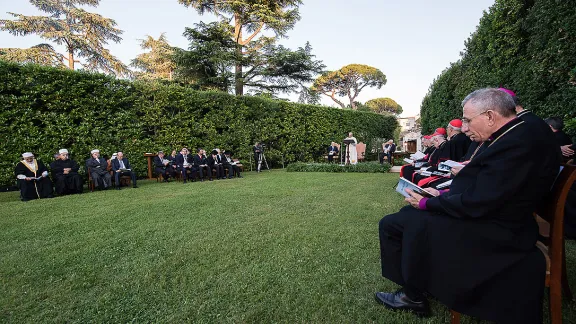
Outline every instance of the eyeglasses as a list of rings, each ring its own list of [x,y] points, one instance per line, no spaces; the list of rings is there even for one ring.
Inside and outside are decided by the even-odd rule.
[[[461,119],[463,124],[469,124],[472,120],[473,119],[479,116],[488,112],[490,110],[486,110],[486,111],[480,113],[474,116],[469,118],[463,117]]]

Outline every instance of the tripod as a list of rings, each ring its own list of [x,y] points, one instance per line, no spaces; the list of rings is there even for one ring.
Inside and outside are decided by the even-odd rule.
[[[263,163],[264,161],[265,166],[268,171],[270,171],[269,167],[267,163],[265,155],[263,149],[258,156],[257,171],[257,172],[261,172],[262,161]]]

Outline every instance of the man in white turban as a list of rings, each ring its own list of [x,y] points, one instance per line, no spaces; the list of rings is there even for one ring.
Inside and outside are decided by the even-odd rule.
[[[48,176],[48,170],[41,161],[36,160],[33,154],[28,152],[22,154],[23,159],[15,166],[15,173],[17,180],[18,187],[20,190],[22,202],[34,199],[47,198],[53,198],[52,182]]]

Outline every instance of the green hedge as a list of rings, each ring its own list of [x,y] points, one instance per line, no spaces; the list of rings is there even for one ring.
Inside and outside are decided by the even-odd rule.
[[[481,19],[478,28],[468,40],[461,59],[442,72],[434,81],[422,103],[421,110],[423,132],[430,132],[435,128],[447,124],[450,119],[462,116],[462,112],[460,103],[467,94],[476,89],[486,87],[503,87],[511,89],[516,92],[524,107],[532,110],[543,118],[553,116],[564,118],[568,133],[576,136],[576,54],[576,12],[573,1],[541,0],[528,1],[518,0],[497,0]]]
[[[345,172],[376,173],[384,173],[388,172],[391,168],[389,164],[384,164],[382,165],[378,162],[367,162],[359,163],[355,165],[351,165],[341,166],[335,163],[314,163],[296,162],[288,165],[287,170],[289,172],[334,172],[338,173]]]
[[[219,92],[199,92],[178,85],[131,82],[99,74],[70,71],[32,65],[19,65],[0,61],[0,132],[2,136],[0,147],[3,157],[0,161],[0,185],[13,184],[13,169],[23,151],[31,151],[44,161],[51,161],[54,153],[60,148],[67,148],[71,153],[71,157],[83,164],[91,149],[98,148],[106,155],[123,150],[141,177],[148,172],[143,152],[168,151],[186,146],[192,149],[200,147],[210,150],[215,147],[230,150],[247,165],[252,153],[252,146],[256,140],[267,143],[267,159],[271,166],[281,166],[290,162],[320,160],[331,141],[340,141],[350,130],[370,148],[377,138],[391,138],[397,123],[394,117],[370,113],[299,104],[247,96],[238,97]]]

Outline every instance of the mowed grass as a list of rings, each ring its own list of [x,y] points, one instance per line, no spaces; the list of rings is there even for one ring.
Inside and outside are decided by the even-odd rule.
[[[410,314],[388,311],[374,301],[374,291],[396,290],[397,286],[380,276],[378,222],[382,216],[396,211],[404,205],[403,200],[392,188],[397,181],[398,174],[381,174],[289,173],[277,170],[258,174],[246,172],[244,179],[182,184],[141,181],[138,189],[99,192],[21,203],[16,192],[0,194],[0,322],[196,322],[203,323],[228,322],[399,323],[449,323],[449,312],[444,306],[432,301],[434,317],[419,319]],[[575,288],[576,245],[568,243],[570,276]],[[576,318],[574,304],[565,303],[565,321]],[[473,319],[466,318],[462,323],[473,323]]]

